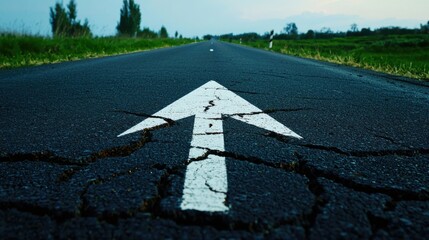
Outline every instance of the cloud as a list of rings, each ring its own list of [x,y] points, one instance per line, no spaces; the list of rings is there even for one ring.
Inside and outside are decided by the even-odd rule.
[[[263,33],[272,29],[281,30],[287,22],[296,22],[301,32],[311,29],[318,30],[323,27],[329,27],[335,31],[348,29],[352,23],[357,23],[361,27],[377,27],[394,25],[406,27],[418,27],[420,23],[428,22],[429,18],[427,11],[429,4],[428,0],[322,0],[216,0],[183,0],[179,1],[163,0],[135,0],[141,6],[142,16],[142,26],[149,27],[157,31],[164,24],[170,32],[177,30],[185,36],[203,35],[209,33],[213,34],[251,32]],[[0,27],[5,30],[14,29],[35,33],[50,34],[49,13],[49,7],[53,6],[55,0],[38,0],[37,4],[33,4],[34,0],[21,0],[7,1],[0,1]],[[88,18],[91,28],[96,35],[110,35],[116,33],[116,25],[119,19],[119,10],[123,2],[119,0],[76,0],[78,7],[78,19]],[[100,3],[104,5],[100,11]],[[66,4],[69,0],[62,1]]]
[[[308,12],[321,13],[332,15],[348,15],[359,16],[364,19],[386,19],[390,18],[405,19],[413,19],[422,21],[428,18],[427,9],[429,9],[429,1],[425,0],[410,0],[406,1],[400,0],[318,0],[302,0],[298,1],[284,0],[258,1],[250,0],[242,5],[234,5],[241,19],[259,21],[257,20],[276,19],[282,19]]]

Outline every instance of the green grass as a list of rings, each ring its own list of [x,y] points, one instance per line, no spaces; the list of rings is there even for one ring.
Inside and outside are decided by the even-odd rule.
[[[151,39],[129,38],[108,37],[98,38],[51,38],[32,36],[27,36],[12,34],[0,34],[0,68],[11,68],[52,63],[113,55],[153,49],[180,45],[192,42],[190,39]]]
[[[422,80],[429,80],[429,35],[401,35],[399,36],[380,36],[358,37],[352,37],[329,39],[288,40],[274,40],[274,44],[273,51],[291,55],[320,60],[364,68],[396,75],[414,78]],[[259,48],[268,49],[268,43],[265,41],[255,41],[253,42],[244,42],[243,44]]]

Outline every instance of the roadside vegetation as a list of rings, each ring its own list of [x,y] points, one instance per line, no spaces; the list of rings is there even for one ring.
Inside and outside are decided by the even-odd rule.
[[[358,67],[391,74],[429,81],[429,22],[426,24],[422,24],[420,29],[406,29],[395,27],[380,28],[373,31],[367,28],[359,30],[356,24],[352,25],[350,31],[334,33],[327,28],[317,31],[310,30],[306,33],[298,34],[297,26],[293,23],[287,24],[283,32],[274,36],[273,51],[296,56],[341,64]],[[253,47],[269,50],[268,45],[269,33],[262,36],[254,33],[247,33],[238,35],[229,34],[218,36],[221,40],[244,44]],[[212,36],[204,36],[207,38]]]
[[[132,0],[123,0],[123,5],[122,9],[118,10],[119,21],[117,27],[117,35],[108,37],[94,37],[87,19],[82,22],[77,19],[77,7],[74,0],[72,0],[64,7],[62,2],[57,2],[54,6],[50,8],[50,21],[52,29],[52,36],[36,36],[32,35],[6,32],[0,33],[0,68],[11,68],[44,64],[106,56],[174,46],[190,43],[195,40],[185,38],[176,31],[174,37],[169,37],[167,30],[164,26],[157,32],[147,28],[141,29],[141,18],[140,7]]]
[[[380,36],[358,37],[309,40],[276,40],[272,49],[277,52],[307,58],[325,61],[368,69],[403,76],[425,80],[429,80],[429,35],[393,35],[389,36]],[[254,47],[268,49],[268,45],[266,41],[249,41],[244,44]]]
[[[52,38],[32,36],[27,36],[12,34],[0,34],[0,68],[11,68],[52,63],[113,55],[140,51],[159,48],[175,46],[192,42],[190,39],[173,39],[169,38],[159,39],[128,38],[110,37],[97,38],[83,37],[62,37]]]

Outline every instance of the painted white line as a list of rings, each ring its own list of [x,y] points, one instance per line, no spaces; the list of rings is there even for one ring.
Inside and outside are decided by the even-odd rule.
[[[213,52],[214,50],[215,49],[210,49],[210,52]]]
[[[190,163],[187,168],[181,206],[181,210],[194,210],[212,212],[225,212],[229,209],[225,203],[227,195],[227,174],[225,162],[225,158],[211,154],[202,160],[191,161],[207,154],[208,150],[213,150],[224,151],[224,139],[222,121],[222,117],[231,117],[235,119],[285,136],[301,139],[302,137],[297,134],[236,94],[214,81],[210,81],[191,92],[154,114],[154,116],[171,119],[175,121],[191,116],[195,115],[193,134],[188,160]],[[160,118],[148,118],[118,136],[118,137],[146,129],[156,127],[164,124],[167,122]]]

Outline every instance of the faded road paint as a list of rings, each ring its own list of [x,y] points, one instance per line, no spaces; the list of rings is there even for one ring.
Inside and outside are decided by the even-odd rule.
[[[225,162],[225,158],[218,155],[208,154],[210,150],[224,151],[224,141],[222,119],[224,117],[230,117],[241,121],[282,135],[300,139],[303,138],[262,111],[258,108],[218,83],[214,81],[210,81],[174,102],[147,119],[136,125],[118,136],[118,137],[139,131],[159,126],[167,123],[166,118],[175,121],[191,116],[195,115],[193,134],[188,160],[189,164],[187,168],[182,199],[181,206],[181,210],[194,210],[210,212],[225,212],[229,209],[225,202],[227,194],[227,175]]]

